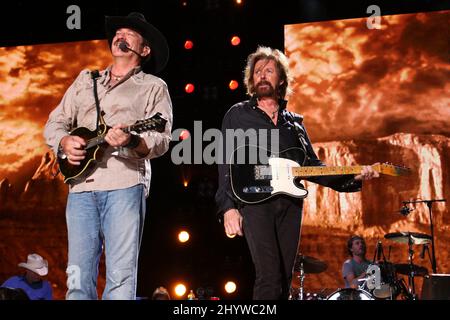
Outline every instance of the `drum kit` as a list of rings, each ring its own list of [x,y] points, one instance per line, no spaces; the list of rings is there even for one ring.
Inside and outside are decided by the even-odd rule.
[[[305,299],[309,300],[312,296],[309,294],[306,296],[304,292],[304,281],[306,274],[320,273],[326,270],[328,266],[326,263],[317,259],[312,257],[301,255],[297,255],[296,261],[294,267],[294,277],[299,279],[300,285],[297,295],[291,294],[291,300],[305,300]]]
[[[406,300],[417,300],[414,278],[427,276],[428,271],[425,267],[419,266],[413,263],[414,250],[412,249],[417,245],[428,245],[431,241],[431,236],[426,234],[411,232],[398,232],[385,234],[384,238],[397,243],[408,245],[408,263],[403,263],[395,264],[388,261],[384,254],[381,242],[378,242],[373,261],[366,270],[366,277],[359,280],[360,284],[357,289],[349,288],[339,289],[326,296],[319,294],[304,293],[304,283],[306,274],[316,274],[324,272],[327,268],[327,263],[312,257],[299,254],[296,259],[293,276],[299,280],[300,285],[296,294],[291,293],[290,300],[395,300],[399,298]],[[408,277],[408,284],[401,278],[396,275],[403,275]]]

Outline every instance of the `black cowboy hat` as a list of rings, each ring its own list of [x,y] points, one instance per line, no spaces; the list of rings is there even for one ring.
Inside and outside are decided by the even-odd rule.
[[[105,28],[110,48],[117,29],[124,28],[129,28],[135,30],[141,34],[141,36],[149,42],[151,50],[150,59],[145,59],[142,67],[153,73],[158,73],[166,66],[169,56],[169,50],[166,38],[165,38],[161,32],[146,20],[143,14],[135,12],[131,12],[128,16],[105,16]]]

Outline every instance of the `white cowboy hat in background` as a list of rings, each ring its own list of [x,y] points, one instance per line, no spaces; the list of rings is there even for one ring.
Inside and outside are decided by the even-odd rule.
[[[26,264],[25,262],[23,262],[18,264],[19,267],[22,267],[34,272],[41,276],[44,276],[48,274],[48,261],[42,258],[40,255],[34,253],[28,255]]]

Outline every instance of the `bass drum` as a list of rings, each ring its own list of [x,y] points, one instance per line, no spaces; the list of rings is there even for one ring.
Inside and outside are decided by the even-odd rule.
[[[374,299],[371,295],[371,294],[366,291],[361,289],[345,288],[343,289],[339,289],[337,290],[327,297],[327,300],[374,300]]]

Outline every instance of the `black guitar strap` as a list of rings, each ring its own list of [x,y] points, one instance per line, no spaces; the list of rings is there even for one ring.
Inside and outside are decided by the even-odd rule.
[[[91,77],[93,81],[93,87],[94,97],[96,106],[97,114],[96,127],[96,131],[98,134],[98,130],[100,121],[101,113],[100,106],[97,89],[97,80],[100,76],[99,71],[97,70],[95,70],[91,72]]]

